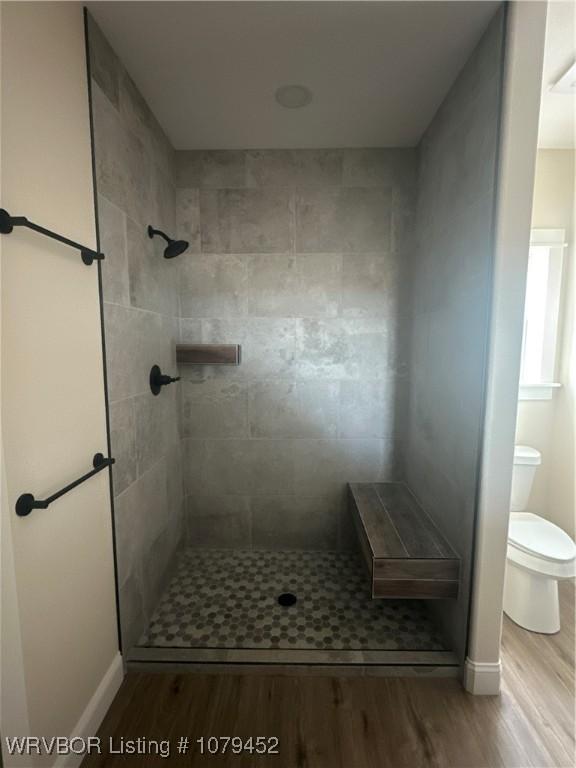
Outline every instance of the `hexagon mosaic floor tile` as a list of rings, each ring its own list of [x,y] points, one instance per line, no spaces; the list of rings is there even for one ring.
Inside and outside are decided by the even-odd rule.
[[[356,554],[347,552],[203,550],[186,549],[181,554],[177,569],[152,618],[150,626],[140,640],[138,646],[185,648],[347,650],[445,650],[444,646],[429,617],[423,602],[407,600],[371,600],[367,576]],[[285,593],[296,595],[297,603],[284,607],[278,603],[278,597]]]

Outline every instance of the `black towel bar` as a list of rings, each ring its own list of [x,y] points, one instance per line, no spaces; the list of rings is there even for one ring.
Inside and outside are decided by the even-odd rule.
[[[45,228],[30,221],[25,216],[13,217],[4,209],[0,209],[0,234],[10,234],[14,227],[24,226],[50,238],[76,249],[81,252],[81,258],[84,264],[88,266],[92,264],[94,260],[102,260],[105,258],[104,254],[79,244],[68,238],[53,232]]]
[[[22,494],[18,499],[15,506],[16,514],[21,517],[26,516],[34,509],[46,509],[51,503],[96,474],[106,467],[110,466],[115,463],[115,458],[106,458],[100,453],[96,453],[93,458],[93,465],[94,469],[84,475],[44,500],[37,500],[32,494],[28,493]]]

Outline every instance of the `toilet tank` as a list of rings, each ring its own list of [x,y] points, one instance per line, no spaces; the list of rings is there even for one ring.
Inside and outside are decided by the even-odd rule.
[[[538,467],[541,463],[541,455],[539,451],[531,447],[522,445],[516,445],[514,452],[514,462],[512,479],[511,503],[510,508],[512,512],[517,512],[525,510],[529,499],[535,474]]]

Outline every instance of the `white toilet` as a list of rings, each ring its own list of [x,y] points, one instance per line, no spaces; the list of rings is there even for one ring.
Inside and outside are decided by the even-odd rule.
[[[557,580],[575,577],[576,573],[576,545],[564,531],[554,524],[534,514],[525,512],[535,474],[541,462],[541,454],[535,449],[527,446],[515,445],[511,505],[504,598],[504,612],[516,623],[524,628],[535,632],[551,634],[560,631],[558,588]]]

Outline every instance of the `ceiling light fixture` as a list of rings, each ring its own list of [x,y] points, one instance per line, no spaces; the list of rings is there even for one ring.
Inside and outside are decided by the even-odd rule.
[[[286,85],[278,88],[275,93],[275,99],[283,107],[291,109],[301,108],[307,106],[312,100],[312,92],[304,86],[295,84],[291,85]]]

